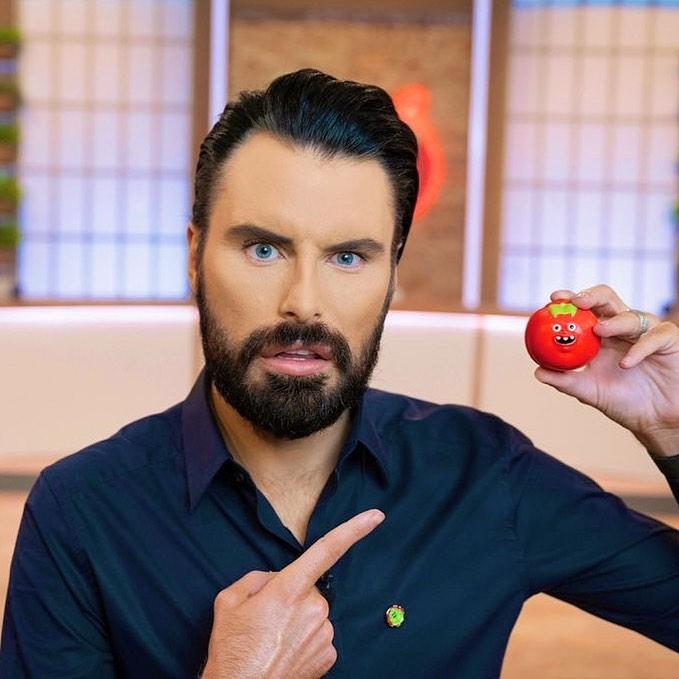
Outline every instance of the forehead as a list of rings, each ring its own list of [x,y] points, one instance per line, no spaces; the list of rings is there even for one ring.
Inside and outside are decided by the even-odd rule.
[[[320,236],[327,240],[371,237],[390,242],[394,228],[394,211],[392,190],[388,175],[377,160],[337,156],[331,159],[321,157],[317,152],[281,141],[267,133],[256,132],[240,144],[225,162],[215,184],[210,221],[221,227],[247,222],[275,229],[293,237]]]

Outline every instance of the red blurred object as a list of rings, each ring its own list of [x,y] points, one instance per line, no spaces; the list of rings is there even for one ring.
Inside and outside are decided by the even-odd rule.
[[[598,319],[592,311],[578,308],[568,300],[558,300],[549,303],[532,314],[527,324],[525,332],[525,344],[531,358],[542,367],[554,370],[570,370],[582,367],[591,361],[599,351],[602,341],[592,330]]]
[[[429,211],[438,198],[445,176],[445,160],[441,144],[430,117],[431,101],[431,92],[425,85],[414,83],[402,87],[392,94],[392,98],[399,117],[411,127],[417,138],[419,148],[417,165],[420,178],[419,192],[414,214],[414,222],[420,218]]]

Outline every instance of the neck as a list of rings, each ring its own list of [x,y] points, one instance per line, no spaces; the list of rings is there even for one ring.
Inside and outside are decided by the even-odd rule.
[[[325,483],[336,464],[343,445],[348,436],[351,424],[350,413],[346,410],[334,424],[307,437],[294,440],[280,439],[256,429],[222,398],[215,386],[211,384],[211,398],[217,421],[226,445],[236,461],[248,471],[258,485],[284,488],[291,484],[308,484]]]

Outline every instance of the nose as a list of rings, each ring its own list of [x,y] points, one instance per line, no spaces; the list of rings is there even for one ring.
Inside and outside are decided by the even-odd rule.
[[[279,311],[280,316],[288,320],[294,320],[300,323],[320,320],[322,315],[321,306],[321,298],[319,286],[318,274],[314,262],[304,262],[300,257],[291,269],[281,300]]]

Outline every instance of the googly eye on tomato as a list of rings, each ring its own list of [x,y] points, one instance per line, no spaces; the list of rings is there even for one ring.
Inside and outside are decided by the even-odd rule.
[[[568,325],[568,329],[570,332],[574,332],[577,328],[577,325],[573,323],[569,323]]]
[[[555,332],[559,332],[561,329],[561,325],[559,324],[555,324],[552,326],[552,330]]]

